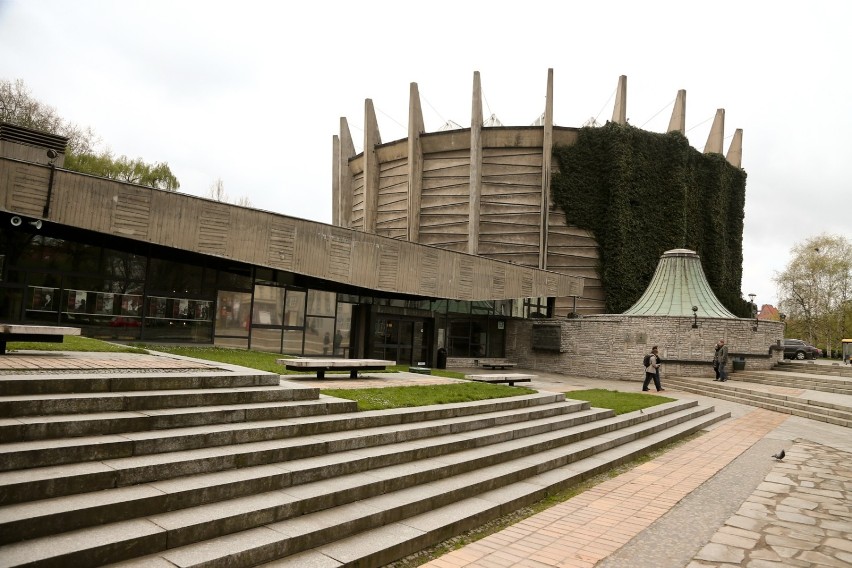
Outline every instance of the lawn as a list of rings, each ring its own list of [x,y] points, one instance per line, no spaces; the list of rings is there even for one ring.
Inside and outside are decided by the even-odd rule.
[[[565,396],[572,399],[588,401],[592,407],[605,408],[614,410],[616,414],[623,414],[669,402],[676,400],[668,397],[641,393],[613,391],[604,389],[565,391]]]
[[[441,385],[423,385],[361,389],[324,389],[320,392],[326,395],[356,401],[360,410],[374,410],[467,402],[489,399],[518,396],[536,393],[532,389],[472,382]]]

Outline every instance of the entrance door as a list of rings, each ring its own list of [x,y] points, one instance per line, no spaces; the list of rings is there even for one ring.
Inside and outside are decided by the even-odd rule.
[[[379,315],[375,321],[373,328],[371,353],[373,358],[396,361],[400,365],[410,365],[429,361],[426,322],[421,319],[406,319],[395,316],[387,316]]]

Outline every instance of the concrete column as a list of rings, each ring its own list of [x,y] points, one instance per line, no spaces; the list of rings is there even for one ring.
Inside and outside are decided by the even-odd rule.
[[[732,165],[738,168],[741,168],[742,156],[742,141],[743,129],[736,129],[725,159]]]
[[[713,124],[705,146],[704,153],[717,153],[721,154],[723,149],[724,131],[724,125],[725,109],[717,109]]]
[[[679,131],[680,133],[685,135],[685,116],[686,94],[686,90],[680,89],[677,94],[673,110],[667,132]]]
[[[627,80],[626,74],[619,77],[614,108],[612,118],[612,122],[623,125],[627,123],[626,114]]]
[[[474,71],[472,102],[471,131],[470,166],[469,207],[468,254],[478,254],[480,208],[482,187],[482,141],[481,137],[483,124],[483,114],[480,75],[478,71]]]
[[[338,161],[339,211],[339,226],[347,228],[351,228],[352,211],[353,201],[352,176],[349,167],[349,160],[356,155],[355,149],[346,118],[340,117],[340,126]]]
[[[340,144],[338,135],[333,135],[333,152],[332,175],[332,224],[335,226],[340,226],[340,168]]]
[[[410,89],[408,132],[408,240],[412,242],[419,242],[420,215],[422,187],[423,157],[422,153],[421,134],[425,132],[425,128],[417,83],[411,82]]]
[[[542,154],[541,214],[540,219],[540,239],[539,268],[547,269],[547,256],[549,221],[551,172],[553,137],[553,68],[548,68],[546,95],[546,103],[544,116]]]
[[[375,233],[377,216],[379,180],[379,168],[376,147],[381,144],[381,140],[372,99],[365,99],[364,138],[364,232]]]

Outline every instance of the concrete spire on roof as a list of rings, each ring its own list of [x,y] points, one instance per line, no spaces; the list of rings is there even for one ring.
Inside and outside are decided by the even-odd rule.
[[[637,302],[623,313],[627,315],[642,316],[693,316],[692,306],[699,308],[696,313],[699,317],[738,318],[726,309],[714,294],[704,274],[699,255],[694,251],[686,249],[674,249],[662,253],[655,273],[647,289]]]

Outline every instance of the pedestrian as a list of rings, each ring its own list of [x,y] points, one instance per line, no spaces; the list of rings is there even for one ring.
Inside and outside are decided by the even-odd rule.
[[[723,339],[719,339],[720,346],[717,354],[718,364],[719,382],[725,382],[728,380],[728,375],[726,367],[728,362],[728,348]]]
[[[715,378],[714,381],[720,381],[719,360],[718,358],[720,349],[723,343],[723,339],[720,339],[715,346],[713,359],[712,363],[715,374]]]
[[[653,379],[657,392],[666,390],[661,387],[659,371],[661,361],[658,354],[658,348],[656,345],[652,347],[651,353],[648,358],[648,364],[645,368],[645,378],[642,390],[648,392],[650,383]]]

